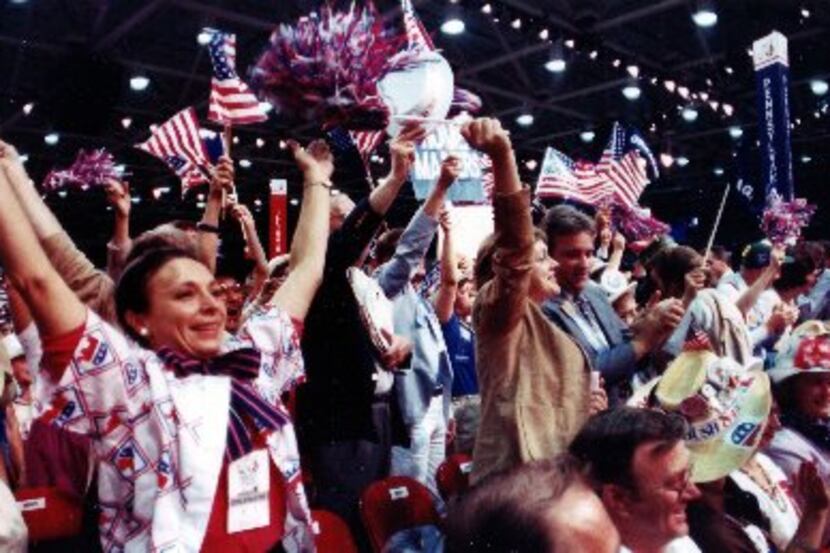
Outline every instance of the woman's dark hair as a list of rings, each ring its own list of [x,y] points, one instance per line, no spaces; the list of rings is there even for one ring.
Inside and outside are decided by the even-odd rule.
[[[814,250],[805,246],[805,247],[796,248],[791,255],[791,259],[782,264],[779,277],[773,283],[774,289],[779,292],[791,290],[802,287],[807,283],[809,276],[815,272],[817,267]]]
[[[686,274],[702,266],[702,257],[692,248],[685,246],[675,246],[659,252],[655,257],[652,265],[652,269],[658,278],[663,289],[663,297],[677,297],[683,294]]]
[[[152,250],[170,248],[184,250],[193,256],[197,256],[196,246],[193,240],[187,233],[188,229],[183,228],[179,225],[180,221],[171,222],[160,225],[143,233],[134,240],[131,248],[126,260],[126,264],[128,264]]]
[[[555,551],[550,529],[550,512],[564,493],[574,484],[581,482],[579,465],[570,455],[561,455],[553,459],[527,463],[507,472],[490,476],[450,507],[446,530],[448,553],[508,552],[519,553],[534,553]]]
[[[126,315],[129,311],[138,314],[146,313],[149,307],[149,300],[147,286],[152,277],[167,263],[176,259],[185,258],[201,262],[194,252],[176,247],[167,246],[148,250],[141,255],[130,260],[124,269],[116,286],[115,295],[116,312],[119,323],[129,336],[138,341],[141,345],[146,346],[146,340],[134,329],[127,323]]]

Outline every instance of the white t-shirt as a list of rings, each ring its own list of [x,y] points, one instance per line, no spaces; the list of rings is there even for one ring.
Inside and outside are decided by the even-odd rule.
[[[782,469],[775,464],[770,458],[759,451],[755,456],[756,461],[767,475],[775,490],[775,495],[771,496],[742,470],[734,471],[730,476],[737,485],[744,491],[750,493],[757,499],[760,509],[769,520],[770,524],[770,535],[777,548],[783,551],[792,539],[799,525],[800,517],[794,498],[791,494],[788,480]]]

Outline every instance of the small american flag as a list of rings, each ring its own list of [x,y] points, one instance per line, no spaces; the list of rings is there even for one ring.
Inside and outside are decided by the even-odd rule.
[[[628,139],[628,134],[623,126],[615,122],[612,131],[611,138],[596,167],[597,172],[610,180],[614,189],[614,198],[630,208],[639,207],[638,200],[644,189],[650,181],[646,172],[646,163],[637,150],[632,147]]]
[[[199,125],[194,109],[190,107],[179,112],[154,130],[150,138],[136,147],[164,161],[182,180],[182,192],[195,185],[207,182],[207,178],[202,169],[210,166],[206,152],[199,133]]]
[[[435,46],[430,36],[426,31],[422,23],[416,14],[412,5],[411,0],[402,0],[402,7],[404,26],[410,48],[422,48],[428,51],[435,51]]]
[[[611,185],[608,179],[598,173],[595,165],[585,161],[575,161],[556,149],[548,147],[546,151],[536,189],[536,196],[540,198],[559,198],[568,199],[591,205],[594,205],[613,192]]]
[[[236,48],[235,35],[218,32],[214,32],[208,47],[213,69],[213,75],[210,94],[208,119],[217,123],[226,124],[242,125],[263,122],[267,120],[267,114],[256,97],[245,83],[238,76],[235,69]]]

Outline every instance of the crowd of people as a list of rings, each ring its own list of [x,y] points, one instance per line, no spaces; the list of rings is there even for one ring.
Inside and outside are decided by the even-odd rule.
[[[0,141],[0,262],[11,325],[1,330],[0,549],[11,551],[319,551],[312,509],[333,512],[345,522],[360,551],[372,551],[359,504],[367,487],[390,476],[408,476],[430,490],[439,518],[391,537],[384,551],[681,553],[696,552],[815,552],[829,546],[830,412],[830,281],[830,242],[750,243],[734,258],[725,246],[701,253],[664,236],[629,245],[605,214],[564,204],[550,208],[534,225],[529,188],[521,182],[509,134],[492,118],[467,122],[460,131],[469,144],[492,159],[494,233],[483,241],[474,260],[461,255],[446,195],[461,171],[459,159],[447,157],[429,196],[404,229],[389,229],[383,220],[406,183],[424,128],[409,124],[390,143],[391,171],[357,202],[333,190],[334,157],[324,141],[288,144],[303,178],[302,204],[289,254],[268,260],[251,214],[243,204],[222,205],[234,182],[233,162],[224,157],[214,172],[201,221],[171,221],[131,238],[129,187],[115,179],[106,185],[115,220],[106,269],[93,266],[47,207],[12,145]],[[240,224],[253,269],[242,283],[216,270],[222,209]],[[444,502],[435,477],[439,467],[452,453],[471,456],[470,486]],[[426,260],[440,228],[438,259]],[[368,306],[358,289],[384,299]],[[390,325],[377,323],[378,310],[386,309]]]

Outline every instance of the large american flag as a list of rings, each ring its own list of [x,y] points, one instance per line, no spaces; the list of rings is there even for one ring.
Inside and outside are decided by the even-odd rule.
[[[597,168],[594,164],[586,161],[575,161],[556,149],[548,147],[546,151],[536,189],[536,196],[540,198],[559,198],[568,199],[592,205],[596,204],[613,193],[612,183],[604,176],[598,173]]]
[[[649,181],[646,171],[646,162],[641,156],[638,150],[631,146],[626,129],[615,121],[607,147],[603,152],[600,160],[596,167],[597,173],[606,177],[613,185],[613,198],[630,208],[639,207],[638,200]]]
[[[199,133],[199,126],[195,111],[191,106],[174,115],[167,121],[153,130],[150,138],[136,147],[164,161],[182,180],[182,193],[192,187],[208,181],[205,169],[211,166]]]
[[[211,84],[208,119],[215,122],[223,124],[243,125],[267,121],[267,115],[261,104],[249,88],[238,76],[235,69],[236,50],[235,35],[218,32],[213,32],[208,48],[213,68],[213,76]]]

